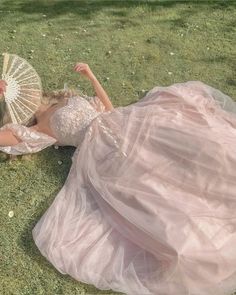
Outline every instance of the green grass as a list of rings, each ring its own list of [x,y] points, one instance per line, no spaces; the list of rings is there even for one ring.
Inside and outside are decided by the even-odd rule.
[[[106,90],[115,106],[126,105],[137,101],[148,90],[158,85],[164,85],[191,80],[200,80],[221,90],[236,100],[236,1],[135,1],[127,0],[107,1],[103,0],[85,1],[58,1],[42,0],[32,1],[0,0],[0,53],[6,52],[15,53],[29,60],[41,76],[44,90],[63,88],[65,82],[72,86],[80,85],[81,89],[89,95],[95,94],[88,80],[73,72],[73,65],[78,61],[88,63]],[[34,295],[85,294],[119,294],[111,291],[101,291],[92,286],[77,281],[56,271],[53,266],[42,257],[33,241],[31,232],[33,227],[52,202],[65,181],[70,168],[74,147],[62,147],[57,150],[50,147],[36,154],[29,160],[18,158],[13,162],[5,161],[4,154],[0,159],[0,224],[1,228],[0,245],[1,257],[0,261],[1,275],[0,294]],[[15,215],[9,219],[8,214],[11,209]],[[57,160],[63,160],[62,166],[57,164]]]

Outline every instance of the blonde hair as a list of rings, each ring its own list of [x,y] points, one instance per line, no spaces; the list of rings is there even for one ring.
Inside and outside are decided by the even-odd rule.
[[[64,89],[52,91],[47,91],[43,92],[42,99],[42,105],[51,105],[57,103],[58,103],[64,99],[75,96],[83,96],[83,94],[79,90],[71,88],[72,89]],[[29,127],[33,125],[37,124],[37,120],[34,114],[28,121],[25,125],[25,126]]]
[[[52,91],[44,91],[42,95],[42,105],[49,105],[49,106],[53,104],[58,103],[64,99],[74,96],[85,96],[82,92],[77,89],[76,89],[70,88],[72,89],[64,89]],[[4,100],[0,100],[0,127],[10,122],[11,122],[9,113],[7,111],[6,104]],[[38,123],[35,115],[33,115],[24,125],[28,127],[32,126]]]
[[[53,91],[49,91],[43,92],[42,99],[42,105],[51,105],[55,103],[57,103],[66,98],[68,98],[74,96],[86,96],[80,91],[76,89],[63,89],[61,90]],[[7,111],[6,104],[4,100],[0,100],[0,127],[10,122],[11,122],[9,114]],[[28,127],[37,124],[37,120],[34,114],[24,125]],[[8,160],[12,160],[17,159],[18,155],[15,155],[7,154],[7,158]],[[22,158],[31,159],[32,154],[27,154],[25,155],[21,155]]]
[[[59,102],[64,99],[67,98],[74,96],[78,96],[79,94],[81,97],[81,93],[79,90],[75,89],[61,89],[63,90],[58,90],[54,91],[44,92],[42,98],[42,103],[45,104],[51,104]]]

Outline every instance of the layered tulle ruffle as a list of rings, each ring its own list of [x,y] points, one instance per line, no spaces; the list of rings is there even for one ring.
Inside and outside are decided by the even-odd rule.
[[[68,274],[79,281],[94,285],[101,290],[110,289],[128,294],[179,295],[228,295],[236,289],[236,118],[234,101],[219,91],[198,81],[192,81],[165,87],[154,87],[144,98],[128,106],[116,108],[112,111],[103,113],[93,120],[81,146],[74,154],[71,170],[65,183],[52,204],[38,222],[32,232],[36,244],[41,252],[61,273]],[[112,131],[120,148],[115,145],[111,137],[101,127],[101,123]]]

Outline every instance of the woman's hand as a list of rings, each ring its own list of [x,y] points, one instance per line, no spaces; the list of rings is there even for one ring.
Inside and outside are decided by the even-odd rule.
[[[101,101],[103,104],[105,108],[105,111],[113,110],[114,108],[107,94],[95,76],[92,72],[88,65],[89,64],[81,63],[77,63],[74,68],[75,71],[80,73],[84,75],[89,79],[90,79],[92,83],[95,90],[97,96]]]
[[[74,68],[75,71],[80,73],[85,76],[90,80],[94,79],[95,77],[95,76],[91,70],[88,64],[84,63],[76,63],[75,67]]]
[[[4,95],[3,94],[6,90],[7,83],[3,80],[0,80],[0,96]]]

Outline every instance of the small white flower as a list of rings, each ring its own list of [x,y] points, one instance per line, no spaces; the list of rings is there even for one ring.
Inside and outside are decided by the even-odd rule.
[[[130,73],[133,75],[136,73],[133,71]]]
[[[207,47],[207,51],[208,50],[211,48]]]
[[[83,29],[83,32],[87,32],[87,30],[85,29]]]
[[[70,48],[67,50],[71,52],[73,50]]]
[[[43,17],[46,17],[48,15],[44,14],[43,13]]]
[[[13,211],[9,211],[8,215],[11,219],[14,215],[14,212]]]
[[[125,86],[125,82],[124,83],[123,81],[122,86]]]
[[[34,53],[34,50],[31,49],[30,52],[33,53]]]
[[[142,89],[141,92],[143,93],[147,90],[144,89]]]
[[[46,35],[47,34],[42,34],[42,37],[45,37]]]
[[[75,31],[75,34],[78,34],[78,31]]]
[[[111,54],[112,53],[110,49],[108,52],[108,54]]]
[[[59,148],[58,145],[54,145],[54,148],[57,149]]]
[[[15,39],[15,36],[11,36],[12,39]]]
[[[16,33],[16,30],[12,30],[12,33]]]
[[[60,166],[63,162],[59,160],[58,163]]]
[[[142,56],[142,59],[145,59],[145,56]]]
[[[108,77],[106,77],[107,82],[109,80],[111,79]]]
[[[181,37],[185,36],[183,35],[185,34],[181,33]]]
[[[171,75],[172,75],[172,72],[169,71],[168,74]]]
[[[170,52],[170,56],[171,54],[172,56],[176,54],[174,52]]]
[[[197,28],[200,26],[196,25],[196,29]]]

